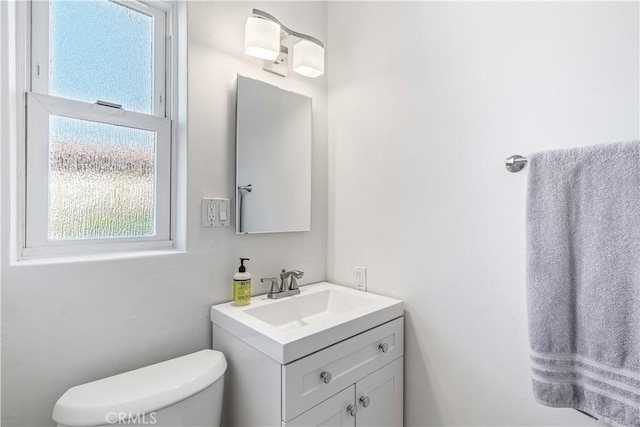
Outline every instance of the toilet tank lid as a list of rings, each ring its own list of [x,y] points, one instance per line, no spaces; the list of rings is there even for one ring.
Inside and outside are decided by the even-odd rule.
[[[53,420],[60,424],[71,426],[95,426],[113,423],[119,413],[126,413],[133,417],[140,417],[144,414],[161,409],[187,398],[203,390],[218,380],[224,374],[227,365],[224,355],[220,352],[212,350],[203,350],[198,352],[99,380],[73,387],[66,391],[55,404],[53,412]]]

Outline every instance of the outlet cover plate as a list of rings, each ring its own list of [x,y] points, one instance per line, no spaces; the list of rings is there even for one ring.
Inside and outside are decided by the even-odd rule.
[[[201,205],[201,223],[202,227],[229,227],[231,222],[230,203],[230,199],[224,198],[202,198]]]
[[[367,271],[366,267],[362,267],[356,266],[355,269],[355,279],[356,289],[366,292],[367,290]]]

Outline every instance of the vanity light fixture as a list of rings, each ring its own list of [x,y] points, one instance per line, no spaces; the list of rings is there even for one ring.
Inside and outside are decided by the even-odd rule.
[[[272,15],[257,9],[253,9],[252,14],[247,20],[245,27],[245,54],[263,59],[263,69],[284,76],[288,75],[288,60],[289,48],[293,48],[293,71],[307,77],[316,78],[324,73],[324,44],[319,40],[311,36],[291,30],[285,26]]]

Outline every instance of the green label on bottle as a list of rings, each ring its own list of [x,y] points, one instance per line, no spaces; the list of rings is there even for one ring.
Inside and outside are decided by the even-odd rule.
[[[251,297],[251,280],[241,280],[239,281],[234,281],[234,302],[240,305],[249,304]]]

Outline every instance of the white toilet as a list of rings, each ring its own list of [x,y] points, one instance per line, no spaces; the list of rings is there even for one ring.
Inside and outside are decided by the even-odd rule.
[[[227,365],[224,355],[220,352],[212,350],[203,350],[195,353],[92,382],[73,387],[66,391],[55,404],[53,412],[53,419],[60,426],[89,427],[110,425],[157,426],[169,427],[186,426],[219,426],[221,417],[224,379],[224,375]]]

